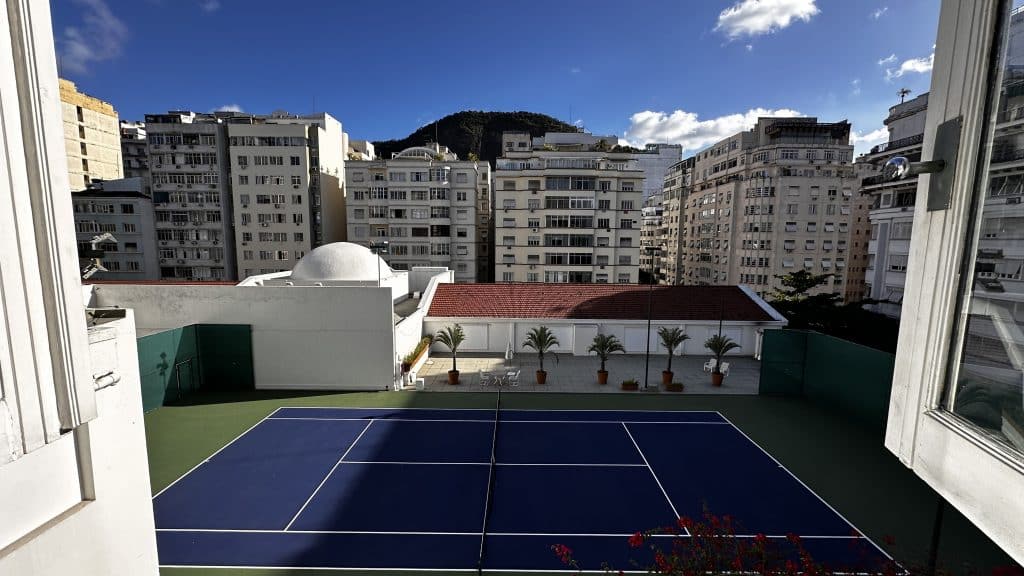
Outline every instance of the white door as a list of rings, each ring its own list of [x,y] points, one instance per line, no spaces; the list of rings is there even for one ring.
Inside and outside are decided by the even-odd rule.
[[[1024,468],[1024,270],[1024,16],[1018,0],[943,0],[921,158],[946,161],[940,174],[923,174],[918,182],[900,334],[885,444],[892,452],[1019,562],[1024,562]],[[959,147],[947,146],[949,134],[959,137]]]
[[[573,354],[579,356],[585,356],[589,354],[588,350],[594,338],[598,333],[598,325],[575,325],[574,330],[574,339]]]

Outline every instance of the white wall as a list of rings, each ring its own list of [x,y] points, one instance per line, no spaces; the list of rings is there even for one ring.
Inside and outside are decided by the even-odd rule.
[[[600,334],[613,334],[624,344],[627,353],[645,353],[647,321],[631,321],[540,319],[439,318],[429,317],[424,320],[424,333],[435,333],[443,327],[457,323],[463,326],[467,339],[459,350],[495,353],[505,353],[509,336],[509,325],[513,326],[515,352],[530,351],[521,346],[525,336],[532,328],[543,325],[553,330],[561,345],[554,350],[559,353],[573,353],[584,355],[591,342],[575,342],[577,333],[587,334],[592,333],[576,327],[597,326]],[[692,338],[677,349],[677,354],[701,356],[710,354],[703,344],[706,339],[718,333],[718,321],[694,322],[669,322],[655,321],[651,323],[650,342],[650,354],[667,355],[667,351],[661,346],[657,334],[658,327],[681,327]],[[781,327],[782,323],[726,322],[723,326],[722,333],[729,336],[742,347],[726,355],[732,356],[753,356],[758,350],[758,328]],[[435,344],[431,350],[438,351],[447,350],[441,345]]]
[[[394,350],[392,306],[388,290],[375,287],[255,287],[180,285],[118,285],[98,285],[93,289],[98,306],[117,306],[135,309],[137,328],[141,331],[163,330],[198,323],[252,324],[253,367],[256,389],[382,390],[390,387],[394,378]]]
[[[157,576],[157,556],[134,325],[130,309],[126,318],[108,323],[90,333],[90,348],[93,371],[98,373],[116,369],[120,382],[96,391],[98,417],[84,426],[78,444],[86,444],[89,450],[78,454],[86,501],[82,501],[34,533],[0,552],[0,575],[124,574]],[[56,471],[39,467],[35,472],[36,482],[18,487],[10,485],[16,474],[0,473],[0,492],[28,495],[39,491],[40,482]],[[36,452],[32,456],[61,446],[55,443]],[[3,525],[10,526],[12,521],[7,517]],[[72,434],[66,434],[70,443]]]

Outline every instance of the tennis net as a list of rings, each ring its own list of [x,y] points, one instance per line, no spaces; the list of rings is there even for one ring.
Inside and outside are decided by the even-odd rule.
[[[494,424],[490,457],[490,463],[487,488],[486,493],[479,551],[478,566],[478,574],[483,574],[483,564],[486,551],[486,539],[488,522],[492,504],[495,481],[495,477],[496,449],[500,416],[501,398],[501,387],[496,387],[497,391],[496,395],[495,408]]]

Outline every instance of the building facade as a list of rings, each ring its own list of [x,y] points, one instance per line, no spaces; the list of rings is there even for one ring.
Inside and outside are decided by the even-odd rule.
[[[114,237],[97,246],[105,252],[100,261],[106,270],[98,272],[90,278],[97,280],[147,281],[160,279],[160,265],[174,259],[183,252],[186,248],[166,247],[157,250],[154,213],[152,199],[142,191],[143,183],[141,177],[106,181],[95,181],[87,190],[71,193],[79,253],[92,249],[91,240],[102,233],[109,233]]]
[[[670,168],[682,159],[682,146],[678,144],[651,143],[646,145],[642,151],[636,154],[639,167],[644,173],[645,182],[643,194],[644,202],[653,194],[661,192],[663,181]]]
[[[175,258],[165,258],[160,267],[160,280],[221,281],[236,279],[234,232],[231,225],[233,219],[228,162],[228,144],[224,114],[203,114],[186,111],[171,111],[165,114],[149,114],[145,116],[148,160],[150,167],[150,183],[153,195],[157,241],[160,254],[175,254]]]
[[[611,151],[607,143],[614,140],[583,133],[550,133],[537,139],[524,132],[505,132],[503,136],[502,155],[495,163],[495,280],[505,282],[637,283],[639,279],[641,208],[645,176],[633,153]]]
[[[121,150],[122,157],[124,178],[144,178],[144,192],[150,193],[149,182],[149,169],[145,126],[144,122],[136,122],[120,121],[120,128]]]
[[[899,316],[904,292],[918,181],[916,176],[897,181],[888,181],[879,173],[887,160],[895,156],[902,156],[914,162],[920,161],[929,95],[925,94],[891,107],[885,123],[889,131],[889,141],[874,147],[857,161],[872,173],[861,180],[861,193],[870,199],[869,221],[871,226],[868,247],[868,261],[865,267],[865,287],[866,297],[879,302],[871,308],[890,316]]]
[[[683,250],[683,243],[686,239],[687,227],[685,223],[686,213],[685,209],[692,181],[692,173],[695,163],[695,157],[690,157],[672,165],[664,176],[662,197],[663,207],[664,244],[662,262],[663,278],[658,282],[669,285],[682,284],[682,278],[680,273]]]
[[[234,209],[235,251],[237,258],[237,278],[288,270],[311,249],[326,242],[342,241],[346,238],[344,185],[345,147],[341,123],[328,114],[301,116],[276,113],[269,116],[235,115],[226,119],[230,170],[228,177]]]
[[[68,171],[71,190],[83,190],[95,179],[110,180],[123,178],[118,115],[111,104],[78,91],[75,83],[60,78],[59,83]]]
[[[829,283],[816,291],[840,294],[846,302],[861,299],[862,274],[850,274],[850,268],[861,263],[858,251],[867,241],[867,201],[854,195],[858,182],[853,164],[849,122],[819,123],[816,118],[760,118],[752,130],[736,134],[695,155],[692,183],[682,217],[686,227],[679,267],[683,284],[742,284],[751,286],[761,297],[782,286],[777,277],[802,269],[815,274],[831,274]]]
[[[663,283],[665,276],[664,266],[667,232],[664,222],[664,198],[663,191],[658,190],[645,198],[641,213],[641,234],[640,273],[646,278],[645,283]]]
[[[445,266],[453,270],[456,282],[483,282],[488,280],[490,257],[491,172],[488,162],[460,160],[457,155],[439,144],[429,144],[395,153],[391,159],[351,160],[346,164],[346,181],[349,191],[347,207],[350,241],[366,246],[382,246],[387,242],[387,250],[379,249],[380,254],[395,270],[409,270],[417,266]]]

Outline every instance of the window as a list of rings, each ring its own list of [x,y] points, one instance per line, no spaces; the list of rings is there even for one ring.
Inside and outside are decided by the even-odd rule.
[[[633,208],[633,201],[627,200],[622,200],[620,203],[620,208],[623,210],[632,210]]]
[[[513,282],[514,280],[514,272],[503,272],[502,275],[502,281],[505,282]]]
[[[301,161],[300,156],[299,156],[294,155],[290,156],[290,165],[294,166],[298,166],[301,165]]]
[[[463,202],[469,201],[468,200],[468,196],[466,191],[457,191],[456,194],[456,201]],[[403,198],[404,200],[404,195]]]
[[[799,204],[787,204],[786,209],[786,215],[795,215],[799,214]]]
[[[816,215],[818,212],[818,205],[816,204],[811,204],[809,205],[808,206],[808,215]]]
[[[617,282],[621,284],[631,283],[630,273],[619,273],[617,276]]]
[[[907,254],[889,254],[888,267],[890,271],[896,271],[905,272],[907,268],[908,258]]]
[[[516,208],[516,200],[514,199],[504,199],[503,202],[502,207],[507,210]]]
[[[293,234],[293,241],[296,242],[303,242],[304,240],[304,233],[299,232]]]
[[[123,223],[122,226],[122,231],[126,233],[135,233],[136,231],[136,224],[132,223]]]
[[[633,227],[634,221],[630,219],[624,219],[620,221],[620,228],[623,229],[632,229]]]
[[[911,238],[912,226],[912,221],[899,221],[893,222],[892,227],[891,238],[895,240],[908,240]],[[875,231],[875,227],[873,225],[873,232]]]
[[[291,178],[291,184],[294,186],[299,186],[302,184],[302,180],[301,176],[297,175],[292,175]]]

